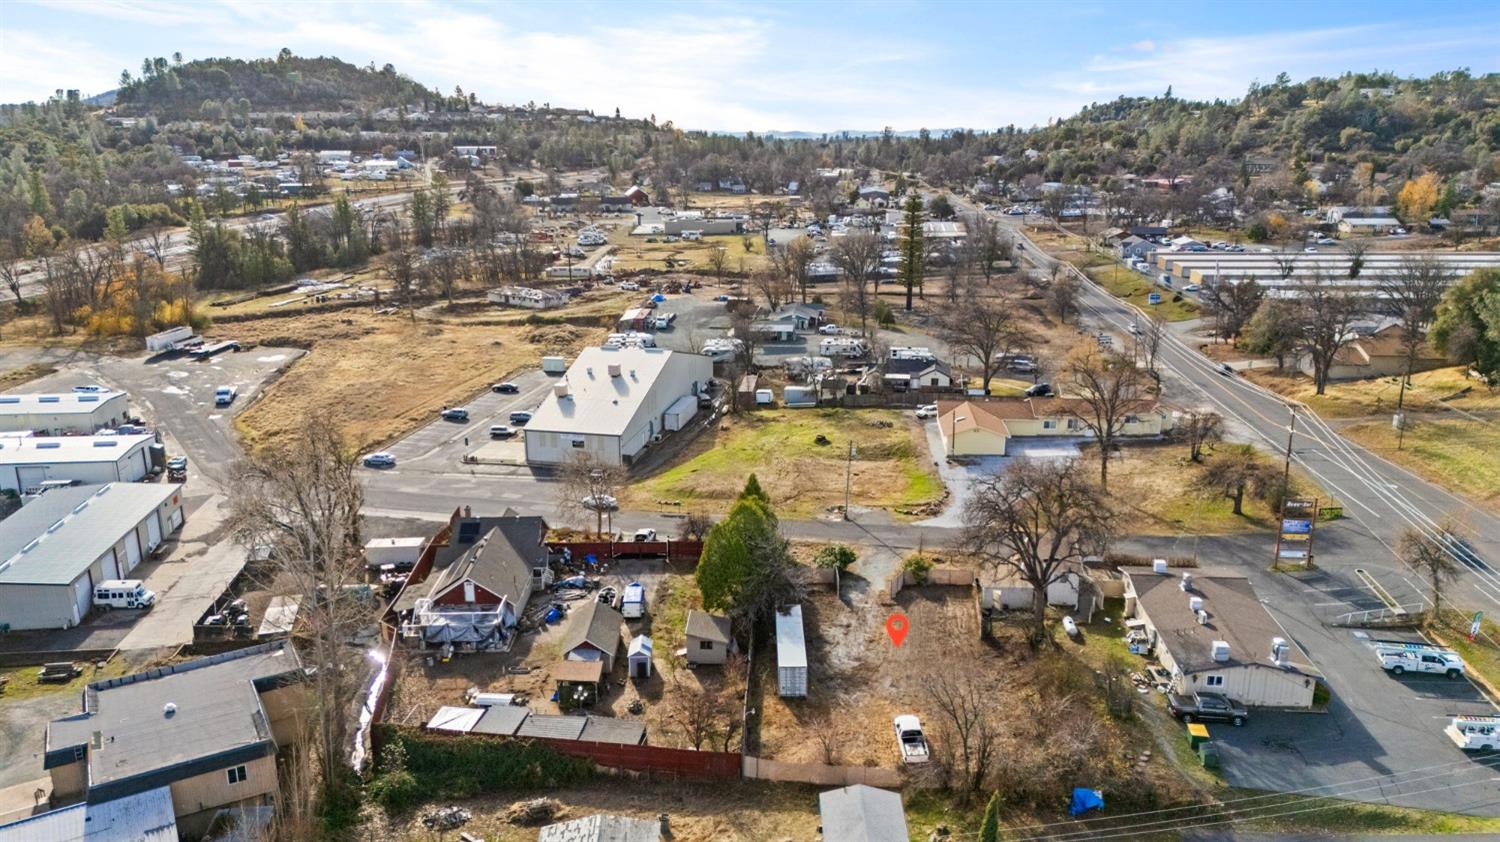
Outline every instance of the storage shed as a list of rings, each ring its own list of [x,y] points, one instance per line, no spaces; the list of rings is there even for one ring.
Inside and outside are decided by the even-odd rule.
[[[689,664],[696,665],[725,663],[732,644],[730,621],[726,618],[712,615],[702,611],[694,610],[688,612],[685,628],[686,646],[686,659]]]
[[[806,698],[808,690],[807,658],[801,608],[799,604],[778,609],[776,616],[776,648],[778,680],[778,695],[784,698]]]
[[[651,638],[643,635],[638,635],[629,642],[627,649],[628,674],[631,679],[643,679],[648,678],[652,675],[653,665],[653,643]]]

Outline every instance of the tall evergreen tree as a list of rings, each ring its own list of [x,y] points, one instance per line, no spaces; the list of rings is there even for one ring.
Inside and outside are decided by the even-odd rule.
[[[913,308],[913,297],[914,289],[922,284],[925,271],[925,248],[923,238],[924,205],[920,194],[913,192],[907,197],[903,207],[904,213],[901,232],[900,262],[900,282],[905,286],[905,308],[909,313]]]

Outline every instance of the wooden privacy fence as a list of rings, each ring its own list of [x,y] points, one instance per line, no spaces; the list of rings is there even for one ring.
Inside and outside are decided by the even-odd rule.
[[[859,784],[885,788],[899,788],[903,782],[903,775],[897,770],[881,767],[853,766],[841,766],[813,763],[792,763],[747,756],[743,756],[742,767],[743,776],[747,778],[786,782],[797,782],[828,786],[847,786]]]
[[[629,745],[578,740],[543,738],[530,738],[560,753],[591,760],[601,766],[704,780],[731,780],[739,778],[741,773],[741,755],[736,752],[699,751],[647,745]],[[465,735],[472,739],[476,735]]]
[[[928,572],[926,584],[931,585],[971,587],[974,583],[977,575],[972,570],[953,568],[936,567]],[[916,585],[917,580],[913,573],[905,571],[892,576],[889,587],[890,596],[894,598],[905,587]]]
[[[552,553],[560,554],[565,549],[569,550],[574,561],[580,561],[590,554],[600,559],[637,558],[665,558],[673,560],[688,560],[696,562],[702,552],[704,542],[695,540],[666,540],[662,541],[591,541],[549,542],[547,546]]]

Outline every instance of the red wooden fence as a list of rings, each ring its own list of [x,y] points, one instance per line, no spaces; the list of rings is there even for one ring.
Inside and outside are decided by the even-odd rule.
[[[663,773],[681,777],[704,780],[732,780],[742,777],[742,755],[736,752],[700,751],[645,745],[633,745],[547,738],[532,738],[561,753],[592,760],[601,766],[653,773]]]

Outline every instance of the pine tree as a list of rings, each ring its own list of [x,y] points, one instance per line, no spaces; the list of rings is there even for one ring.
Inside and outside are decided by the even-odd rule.
[[[999,793],[995,792],[988,803],[984,813],[978,837],[978,842],[999,842]]]
[[[905,308],[909,313],[913,308],[913,293],[915,288],[921,285],[925,272],[925,250],[923,240],[923,228],[924,206],[922,198],[914,191],[907,199],[904,205],[903,236],[901,248],[900,281],[904,285],[906,294]]]
[[[749,499],[759,500],[764,505],[769,506],[770,501],[768,496],[759,483],[756,475],[752,473],[748,478],[745,486],[738,499],[742,500]]]

